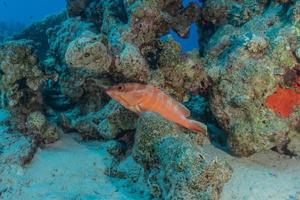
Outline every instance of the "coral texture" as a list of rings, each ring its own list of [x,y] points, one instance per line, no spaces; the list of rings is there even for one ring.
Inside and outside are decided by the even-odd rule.
[[[213,81],[210,105],[212,111],[218,122],[228,133],[228,142],[230,149],[235,155],[246,156],[262,150],[269,149],[282,143],[279,141],[289,141],[289,133],[295,129],[295,124],[299,121],[298,96],[296,90],[288,87],[292,87],[294,78],[298,76],[294,69],[299,65],[295,53],[298,48],[298,29],[296,25],[298,20],[297,11],[299,4],[288,4],[273,2],[264,7],[258,7],[265,12],[259,12],[247,20],[247,22],[239,25],[233,24],[229,20],[221,23],[217,23],[218,27],[215,27],[215,31],[205,44],[203,57],[206,61],[207,71]],[[285,98],[286,102],[277,103],[278,98]],[[222,5],[215,2],[216,6]]]
[[[192,2],[185,7],[181,0],[68,0],[66,12],[45,19],[26,28],[23,32],[0,44],[0,99],[1,107],[8,109],[12,115],[9,122],[12,128],[25,135],[18,137],[21,143],[25,143],[25,149],[34,149],[38,146],[60,140],[61,136],[70,132],[78,132],[82,138],[108,141],[108,152],[114,157],[116,165],[106,170],[107,175],[143,182],[146,176],[153,197],[159,199],[219,199],[224,183],[230,179],[232,171],[229,166],[218,161],[210,162],[205,157],[201,147],[204,138],[163,119],[155,113],[144,113],[139,116],[127,110],[118,103],[109,99],[105,92],[107,87],[118,83],[133,82],[156,85],[179,101],[187,101],[194,118],[211,123],[208,129],[212,142],[218,143],[219,135],[227,142],[223,147],[233,154],[239,156],[248,156],[263,150],[274,149],[282,153],[299,154],[300,100],[299,92],[300,88],[300,5],[299,1],[277,0],[264,1],[206,0],[202,7]],[[196,23],[199,29],[199,51],[183,52],[173,33],[182,38],[188,38],[192,23]],[[193,101],[201,95],[200,101]],[[126,169],[125,165],[130,166],[130,171]],[[28,144],[25,139],[30,138]]]
[[[88,114],[88,115],[82,117],[76,118],[71,123],[69,129],[75,128],[79,133],[81,133],[83,137],[92,138],[117,139],[116,138],[121,136],[125,133],[131,131],[135,129],[135,125],[137,120],[137,116],[133,113],[127,110],[118,103],[114,101],[110,101],[104,108],[97,112]],[[65,116],[70,119],[68,120],[72,120],[73,115],[67,115]]]
[[[184,198],[189,199],[218,199],[223,186],[230,178],[232,173],[230,167],[216,161],[211,163],[206,160],[198,145],[194,143],[188,135],[178,128],[178,126],[171,122],[167,121],[157,114],[149,112],[145,112],[139,119],[137,127],[133,149],[133,157],[137,162],[149,167],[151,172],[149,177],[152,194],[155,198],[172,199],[180,199]],[[157,170],[158,163],[160,170]]]
[[[0,66],[1,72],[0,87],[2,95],[2,106],[10,109],[12,116],[11,120],[13,127],[17,130],[33,136],[37,139],[45,143],[51,143],[59,139],[60,128],[50,131],[50,127],[55,126],[50,124],[43,113],[44,112],[43,105],[44,102],[43,97],[43,84],[47,81],[48,77],[43,72],[37,55],[34,50],[34,47],[31,41],[25,40],[18,40],[5,43],[0,47]]]

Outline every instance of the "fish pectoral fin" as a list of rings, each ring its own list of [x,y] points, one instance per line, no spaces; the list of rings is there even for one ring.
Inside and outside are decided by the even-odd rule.
[[[191,114],[190,110],[184,106],[184,105],[179,103],[179,109],[180,113],[182,113],[185,117],[189,117]]]
[[[139,105],[133,105],[135,106],[131,106],[129,109],[134,112],[139,114],[140,113],[143,111]]]

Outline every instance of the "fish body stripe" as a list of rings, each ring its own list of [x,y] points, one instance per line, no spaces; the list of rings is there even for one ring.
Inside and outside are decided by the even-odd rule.
[[[143,91],[146,98],[139,104],[140,106],[146,108],[144,109],[149,109],[153,102],[154,97],[155,99],[156,94],[155,89],[157,88],[151,87],[147,86],[149,87],[145,87],[147,88]]]
[[[186,118],[190,116],[190,112],[185,106],[178,102],[170,96],[166,94],[160,89],[150,85],[146,85],[134,83],[124,85],[126,90],[120,91],[118,90],[118,86],[114,86],[107,91],[109,95],[117,100],[127,108],[133,112],[140,113],[146,111],[150,111],[159,113],[163,117],[167,119],[197,132],[205,132],[206,128],[202,123]]]
[[[162,112],[160,111],[164,110],[164,107],[163,107],[165,100],[166,99],[164,94],[161,92],[159,92],[155,99],[155,102],[152,107],[153,107],[154,111]]]
[[[157,107],[158,104],[159,106],[160,91],[156,88],[154,87],[150,89],[151,90],[146,93],[149,95],[148,101],[144,104],[147,108],[145,109],[148,109],[152,111],[155,111]]]

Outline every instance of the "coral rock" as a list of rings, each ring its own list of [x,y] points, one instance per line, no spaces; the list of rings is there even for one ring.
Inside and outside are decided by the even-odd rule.
[[[219,163],[208,163],[203,156],[200,148],[193,143],[188,135],[180,131],[180,128],[174,123],[167,121],[157,114],[148,112],[146,112],[139,117],[133,150],[133,158],[138,162],[150,169],[149,183],[152,189],[152,193],[156,198],[173,199],[183,198],[192,199],[218,199],[224,183],[228,181],[231,176],[231,169],[224,165]],[[159,162],[161,166],[160,165],[159,171],[157,171],[156,167]]]
[[[92,0],[67,0],[67,7],[68,15],[72,17],[79,16],[83,14],[86,8],[91,1]]]
[[[105,139],[114,139],[129,131],[135,130],[136,119],[137,121],[137,116],[132,112],[127,110],[119,104],[114,101],[109,102],[104,108],[97,112],[91,113],[87,115],[74,120],[71,126],[82,134],[82,136],[87,137],[97,138],[101,137]]]
[[[247,156],[260,151],[273,148],[284,141],[288,142],[288,134],[295,129],[295,122],[299,112],[297,108],[299,96],[293,89],[287,87],[292,87],[293,81],[297,74],[294,68],[297,66],[297,60],[294,54],[297,48],[297,34],[290,31],[293,26],[294,22],[287,20],[278,20],[288,17],[281,4],[272,3],[263,13],[258,12],[258,17],[252,17],[245,24],[238,26],[229,25],[231,22],[221,22],[227,24],[219,27],[206,44],[206,50],[204,54],[205,64],[208,74],[212,76],[212,91],[210,101],[210,107],[218,122],[228,134],[228,146],[234,155]],[[224,35],[226,35],[226,42],[220,46],[219,41],[224,41]],[[282,29],[278,30],[279,23]]]
[[[45,116],[45,115],[38,111],[36,111],[31,113],[30,113],[28,117],[27,118],[27,123],[26,121],[27,128],[34,132],[39,133],[45,131],[47,124],[47,120]]]
[[[134,46],[130,44],[126,44],[125,48],[124,48],[116,62],[116,72],[120,73],[121,74],[128,79],[133,79],[141,81],[146,81],[149,75],[149,68],[144,57],[141,54],[139,50]]]
[[[83,67],[97,73],[108,73],[111,65],[112,59],[111,55],[109,53],[109,48],[106,40],[104,36],[98,36],[90,32],[84,32],[82,35],[70,43],[66,52],[65,58],[67,64],[71,67],[80,68],[78,67]]]

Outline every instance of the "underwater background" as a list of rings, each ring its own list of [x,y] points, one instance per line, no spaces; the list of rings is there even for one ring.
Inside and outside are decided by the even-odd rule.
[[[0,0],[0,200],[32,200],[124,200],[155,199],[178,200],[300,200],[300,0],[240,0],[26,0]]]

